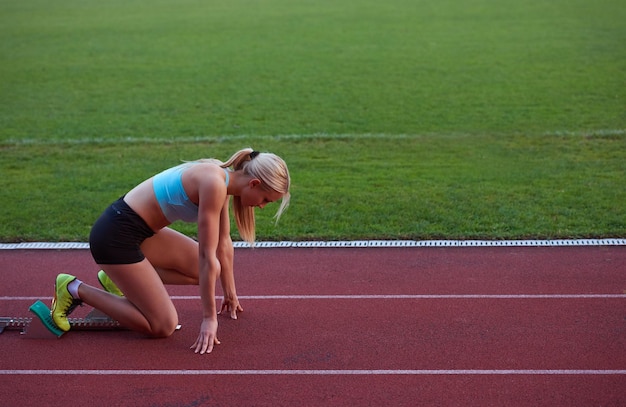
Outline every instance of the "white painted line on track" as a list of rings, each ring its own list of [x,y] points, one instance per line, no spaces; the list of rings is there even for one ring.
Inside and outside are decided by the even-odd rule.
[[[510,370],[506,369],[502,370],[47,370],[0,370],[0,375],[183,375],[302,375],[626,375],[626,370]]]
[[[402,300],[423,299],[626,299],[626,294],[413,294],[392,294],[390,295],[242,295],[238,296],[239,299],[254,300],[332,300],[340,299],[355,300],[379,300],[398,299]],[[51,300],[53,297],[21,296],[0,296],[0,301],[20,301],[43,300]],[[174,296],[169,297],[173,300],[201,300],[200,296]],[[217,299],[224,299],[220,296],[216,296]]]
[[[558,247],[581,246],[626,246],[626,238],[608,238],[604,239],[566,239],[544,240],[427,240],[423,241],[409,240],[374,240],[352,241],[289,241],[267,242],[257,242],[254,248],[361,248],[404,247]],[[0,250],[32,250],[39,249],[64,250],[89,249],[89,244],[81,242],[23,242],[21,243],[0,243]],[[240,249],[251,248],[246,242],[234,242],[233,247]]]
[[[539,294],[535,295],[531,294],[510,295],[506,294],[502,295],[498,294],[494,295],[484,294],[439,294],[427,294],[403,295],[398,295],[278,295],[256,296],[240,296],[237,298],[255,300],[271,300],[276,299],[281,300],[300,299],[304,300],[311,299],[405,299],[526,299],[549,298],[557,299],[562,298],[626,298],[626,294]],[[198,297],[194,296],[188,299],[201,299]],[[187,299],[186,297],[182,296],[178,299]],[[171,298],[176,299],[176,297]]]

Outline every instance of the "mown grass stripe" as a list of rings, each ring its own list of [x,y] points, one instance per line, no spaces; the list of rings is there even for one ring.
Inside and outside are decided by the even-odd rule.
[[[17,146],[24,145],[100,145],[123,144],[170,144],[211,142],[215,143],[252,140],[269,141],[326,140],[376,139],[390,139],[394,140],[413,139],[436,135],[431,133],[417,134],[399,134],[377,133],[347,134],[314,133],[310,134],[289,134],[267,135],[225,135],[185,137],[123,137],[60,139],[53,138],[47,139],[32,138],[8,139],[0,144]],[[537,136],[556,137],[566,136],[571,137],[610,137],[626,135],[626,129],[598,129],[594,130],[559,130],[546,132]],[[461,135],[471,136],[471,134],[450,133],[448,134],[436,134],[437,137],[457,137]]]

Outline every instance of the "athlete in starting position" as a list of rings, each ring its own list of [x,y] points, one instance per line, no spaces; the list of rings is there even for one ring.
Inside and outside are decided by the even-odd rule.
[[[255,238],[254,206],[262,208],[267,204],[282,199],[276,218],[278,219],[289,203],[290,176],[285,161],[273,154],[244,149],[237,152],[226,162],[210,159],[188,162],[169,169],[141,183],[106,209],[94,225],[90,235],[90,249],[94,259],[101,269],[97,277],[105,291],[86,284],[68,273],[57,276],[51,313],[54,321],[64,331],[70,330],[70,326],[67,316],[77,305],[84,302],[105,313],[125,327],[155,337],[167,337],[173,333],[178,323],[177,312],[163,284],[182,284],[199,285],[203,316],[198,338],[191,347],[197,354],[209,353],[219,341],[217,337],[217,314],[226,310],[234,320],[242,309],[237,297],[233,269],[234,251],[230,234],[229,201],[233,195],[233,209],[239,233],[244,240],[252,244]],[[166,226],[177,220],[198,223],[198,242]],[[215,299],[216,282],[219,277],[225,298],[218,313]]]

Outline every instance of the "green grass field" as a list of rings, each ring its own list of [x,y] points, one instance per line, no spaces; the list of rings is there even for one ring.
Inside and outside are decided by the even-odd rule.
[[[278,153],[288,161],[293,177],[293,204],[276,228],[271,221],[272,207],[259,212],[258,235],[259,240],[295,239],[592,237],[626,236],[626,65],[626,4],[620,0],[579,1],[449,0],[345,0],[121,1],[67,0],[53,2],[0,0],[0,208],[0,241],[43,240],[50,241],[85,240],[94,219],[113,200],[142,179],[177,162],[207,156],[224,158],[245,145]],[[196,233],[192,225],[175,225],[189,235]]]

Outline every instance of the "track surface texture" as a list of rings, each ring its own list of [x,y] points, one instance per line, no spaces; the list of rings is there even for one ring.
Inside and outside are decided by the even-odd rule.
[[[593,247],[279,248],[235,249],[235,265],[238,293],[245,310],[236,321],[220,315],[218,336],[222,343],[211,354],[199,356],[189,349],[197,336],[201,313],[197,287],[169,287],[183,328],[168,339],[150,340],[130,331],[70,332],[59,339],[28,339],[13,329],[0,335],[0,399],[5,406],[352,406],[626,406],[626,246],[597,246]],[[38,298],[50,305],[56,273],[68,272],[95,286],[97,268],[87,250],[4,250],[0,252],[0,316],[29,317],[28,307]],[[82,306],[72,316],[83,317],[90,309]]]

